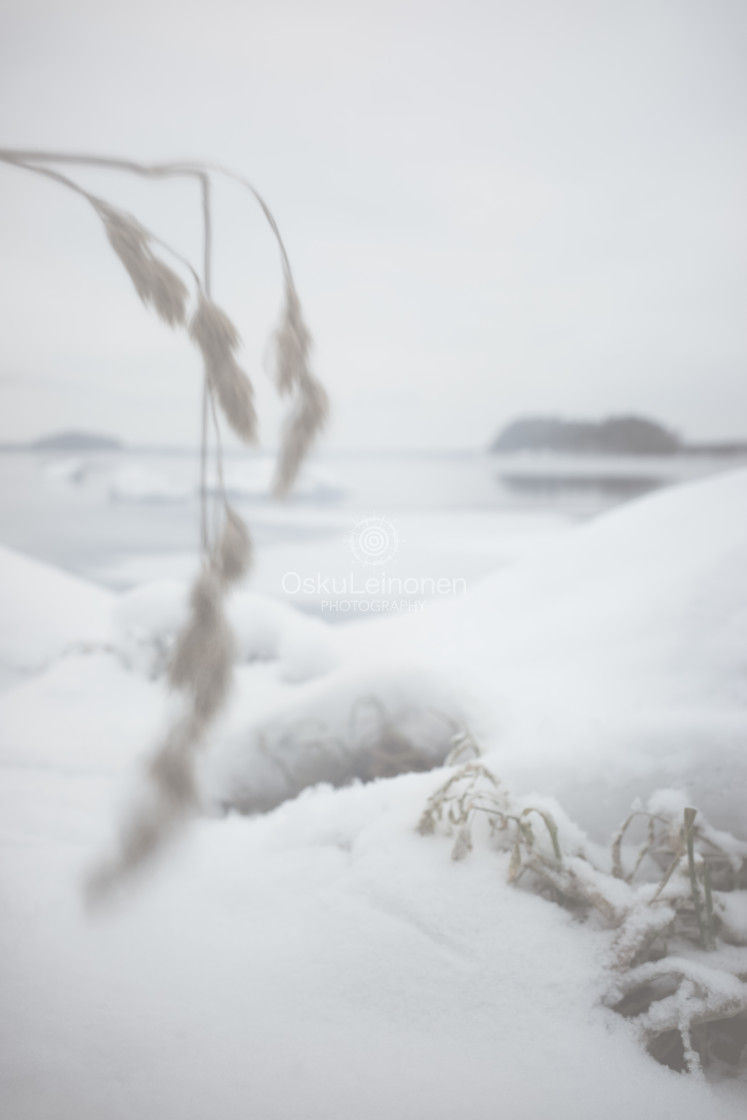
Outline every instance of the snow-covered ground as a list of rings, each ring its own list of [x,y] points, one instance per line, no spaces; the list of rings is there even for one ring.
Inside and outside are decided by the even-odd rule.
[[[658,492],[582,523],[557,512],[403,510],[395,518],[399,549],[390,566],[368,566],[347,549],[350,513],[300,508],[292,517],[268,506],[258,554],[258,580],[235,593],[230,607],[240,656],[232,701],[200,762],[206,816],[110,909],[90,914],[81,901],[83,875],[111,846],[121,814],[140,786],[140,760],[152,749],[173,708],[161,678],[169,647],[183,616],[189,553],[184,549],[184,580],[133,555],[129,579],[105,581],[125,592],[108,591],[9,550],[0,550],[0,661],[7,686],[0,697],[1,905],[0,1113],[11,1120],[201,1120],[205,1117],[445,1118],[457,1114],[526,1118],[733,1117],[745,1115],[745,1075],[711,1085],[666,1069],[646,1055],[630,1024],[601,1005],[610,982],[611,932],[506,882],[506,860],[484,844],[455,864],[447,836],[422,837],[414,830],[428,797],[445,779],[444,768],[345,785],[353,779],[442,763],[455,727],[468,727],[483,747],[487,764],[519,793],[553,796],[597,842],[609,837],[633,802],[661,787],[680,788],[715,824],[747,839],[747,528],[747,471],[738,471]],[[319,592],[295,605],[271,583],[292,569],[306,576],[465,581],[394,615],[329,625]]]

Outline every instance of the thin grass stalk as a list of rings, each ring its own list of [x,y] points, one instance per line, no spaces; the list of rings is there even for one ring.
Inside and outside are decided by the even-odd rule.
[[[518,879],[522,870],[521,853],[521,828],[517,826],[514,837],[508,871],[507,880],[510,883],[518,882]]]
[[[630,813],[621,826],[613,836],[611,847],[611,864],[613,877],[624,880],[625,876],[622,861],[622,843],[626,832],[629,826],[639,813],[634,811]]]
[[[704,909],[696,872],[694,850],[694,826],[697,810],[690,808],[684,808],[684,831],[688,860],[688,868],[691,890],[702,947],[707,949],[708,941],[708,933],[705,920]]]
[[[633,881],[646,856],[652,851],[656,841],[656,833],[655,818],[650,815],[648,825],[648,842],[642,845],[632,869],[625,880],[630,883]]]
[[[705,903],[706,949],[711,950],[715,950],[715,942],[714,915],[711,878],[710,871],[707,861],[704,860],[703,867],[703,872]]]
[[[679,864],[685,852],[684,843],[675,853],[670,863],[651,900],[651,903],[656,902],[669,882],[675,870]]]
[[[535,807],[531,806],[524,809],[521,815],[523,817],[533,812],[538,814],[542,819],[550,836],[555,856],[558,863],[562,863],[562,852],[560,846],[557,826],[551,815],[547,812]]]
[[[200,486],[201,523],[202,527],[202,546],[205,553],[209,550],[210,544],[207,506],[208,498],[207,489],[208,442],[209,438],[208,423],[208,413],[210,389],[207,371],[204,371],[201,410]],[[208,300],[212,295],[212,271],[211,267],[212,251],[212,228],[210,200],[210,184],[207,176],[201,176],[200,183],[203,224],[203,286]]]
[[[200,477],[199,481],[200,495],[200,530],[201,546],[203,554],[208,554],[210,546],[210,542],[207,507],[208,496],[207,491],[208,432],[208,403],[209,389],[207,376],[203,373],[203,382],[201,404],[200,446]]]

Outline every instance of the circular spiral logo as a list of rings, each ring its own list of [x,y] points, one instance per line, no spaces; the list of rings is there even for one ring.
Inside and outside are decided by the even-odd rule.
[[[392,559],[398,550],[398,538],[395,528],[387,519],[372,517],[360,520],[354,526],[350,535],[350,547],[355,557],[363,563],[371,565],[380,565],[386,563]]]

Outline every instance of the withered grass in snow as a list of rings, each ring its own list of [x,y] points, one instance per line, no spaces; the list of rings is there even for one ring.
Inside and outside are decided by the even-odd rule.
[[[583,835],[558,807],[515,797],[477,755],[456,768],[429,798],[416,829],[424,836],[443,830],[454,836],[451,858],[459,862],[471,853],[479,821],[487,821],[489,840],[508,855],[507,882],[524,885],[571,911],[614,930],[609,962],[612,979],[604,1004],[632,1021],[641,1042],[656,1060],[681,1072],[735,1075],[747,1061],[747,959],[734,955],[730,947],[747,945],[744,926],[734,921],[729,903],[736,897],[747,910],[747,844],[713,827],[678,795],[667,791],[653,795],[647,808],[631,814],[612,838],[609,865],[602,865]],[[646,839],[632,855],[632,868],[624,871],[623,841],[635,817],[646,820]],[[449,761],[457,763],[471,737],[462,735]],[[532,824],[533,816],[541,823],[539,834]]]

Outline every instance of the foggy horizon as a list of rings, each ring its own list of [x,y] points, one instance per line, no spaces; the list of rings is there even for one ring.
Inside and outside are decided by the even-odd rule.
[[[125,10],[78,0],[61,8],[45,0],[8,1],[2,12],[0,145],[121,155],[156,161],[184,155],[214,159],[253,180],[278,217],[315,343],[314,364],[335,405],[324,446],[480,448],[515,416],[556,414],[591,418],[632,413],[651,417],[695,441],[739,439],[745,435],[747,343],[742,317],[747,285],[743,206],[747,185],[747,82],[743,65],[747,12],[734,2],[604,6],[536,0],[528,5],[388,3],[374,6],[216,3],[135,2]],[[199,360],[183,335],[171,333],[142,307],[84,202],[57,186],[16,168],[0,165],[0,298],[6,311],[0,326],[0,440],[23,440],[58,429],[90,427],[133,442],[185,446],[198,438]],[[244,339],[243,362],[256,387],[263,443],[274,444],[281,414],[263,369],[268,337],[277,321],[282,282],[275,252],[258,210],[231,186],[215,188],[215,297],[234,319]],[[130,212],[199,263],[199,198],[190,184],[133,181],[121,175],[75,169],[72,178]]]
[[[406,454],[413,453],[466,455],[493,452],[492,445],[501,432],[515,421],[545,419],[558,420],[563,423],[587,422],[594,424],[609,420],[632,419],[644,419],[658,424],[682,441],[682,453],[701,447],[728,447],[733,444],[747,444],[746,429],[732,437],[698,440],[662,422],[660,417],[644,416],[629,412],[596,417],[543,413],[512,417],[481,444],[445,445],[429,445],[421,443],[378,445],[373,443],[349,444],[324,440],[311,451],[312,457],[326,454]],[[87,427],[64,427],[40,431],[25,438],[0,439],[0,449],[32,449],[46,441],[64,437],[104,439],[118,443],[122,450],[164,451],[192,455],[199,451],[199,439],[187,443],[150,441]],[[253,455],[276,455],[280,442],[260,443],[250,447],[230,438],[225,449],[226,454]]]

